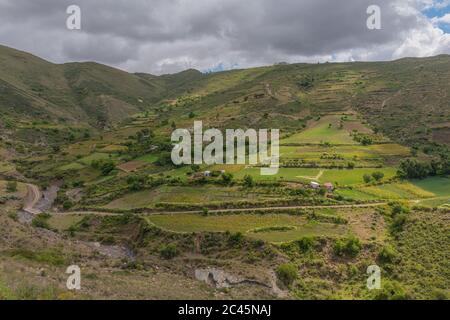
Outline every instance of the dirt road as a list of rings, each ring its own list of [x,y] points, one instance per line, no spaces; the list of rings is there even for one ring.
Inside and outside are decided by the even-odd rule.
[[[335,205],[303,206],[271,207],[238,208],[236,209],[219,209],[209,210],[210,213],[232,213],[253,212],[257,211],[261,212],[268,211],[284,211],[306,209],[324,209],[329,208],[336,209],[367,208],[383,206],[387,205],[387,202],[380,202],[378,203],[359,204],[349,205]],[[33,215],[36,215],[42,212],[37,206],[39,202],[42,198],[42,194],[37,185],[27,184],[27,197],[26,195],[23,211],[24,211]],[[71,215],[87,215],[110,216],[116,216],[124,214],[122,213],[103,212],[101,211],[90,210],[88,211],[81,211],[65,212],[53,213],[53,215],[60,215],[64,216]],[[167,215],[176,214],[195,214],[202,213],[202,210],[194,210],[190,211],[177,211],[169,212],[165,211],[157,212],[144,213],[136,214],[143,216],[169,214]]]
[[[378,203],[363,204],[347,205],[342,205],[320,206],[300,206],[278,207],[262,207],[252,208],[230,209],[225,209],[209,210],[209,213],[240,213],[244,212],[265,211],[286,211],[298,209],[321,209],[332,208],[336,209],[349,208],[369,208],[383,206],[388,204],[385,202]],[[110,216],[116,216],[124,214],[122,213],[101,212],[91,211],[82,211],[76,212],[67,212],[55,213],[55,215],[87,215]],[[169,215],[176,214],[194,214],[201,213],[204,211],[198,210],[192,211],[160,212],[143,213],[135,214],[144,216],[153,215],[160,215],[165,214]]]

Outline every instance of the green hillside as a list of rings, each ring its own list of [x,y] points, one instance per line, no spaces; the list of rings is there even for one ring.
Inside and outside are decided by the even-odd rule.
[[[450,111],[448,95],[450,91],[450,56],[402,60],[390,62],[280,65],[207,74],[192,70],[170,75],[132,74],[92,62],[56,65],[14,49],[0,46],[0,271],[0,298],[97,298],[158,299],[162,298],[347,299],[448,299],[449,293],[448,261],[445,249],[449,247],[448,228],[450,200]],[[204,128],[280,129],[280,168],[275,176],[261,176],[261,165],[174,165],[171,160],[171,134],[175,128],[189,128],[202,119]],[[69,263],[78,263],[80,258],[85,266],[87,290],[72,294],[58,281]],[[224,291],[211,283],[201,283],[195,275],[213,267],[243,279]],[[382,267],[383,287],[378,291],[367,291],[367,267],[374,264]],[[32,278],[24,273],[31,268],[45,271]],[[33,287],[22,286],[16,279],[31,283]],[[43,211],[38,215],[31,214],[29,209]]]

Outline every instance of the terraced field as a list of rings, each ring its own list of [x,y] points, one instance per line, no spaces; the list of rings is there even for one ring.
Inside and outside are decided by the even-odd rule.
[[[146,190],[128,194],[113,201],[104,207],[108,209],[123,209],[123,210],[139,208],[151,207],[159,203],[180,204],[218,204],[226,202],[255,201],[261,201],[279,198],[279,196],[268,193],[260,193],[249,191],[245,191],[238,187],[199,186],[191,187],[162,186],[153,190]]]
[[[235,177],[239,179],[244,177],[245,175],[249,175],[258,181],[282,181],[303,182],[308,183],[312,181],[317,181],[323,183],[330,182],[341,186],[354,185],[359,185],[364,183],[363,176],[366,174],[371,174],[375,172],[381,172],[385,174],[384,181],[394,177],[397,171],[395,168],[360,168],[349,170],[351,169],[319,169],[297,168],[280,168],[278,174],[274,176],[260,176],[260,168],[245,168],[235,174]]]
[[[418,181],[416,180],[399,182],[370,186],[363,186],[356,188],[342,188],[337,190],[337,194],[341,195],[346,198],[374,201],[375,200],[410,200],[421,205],[432,207],[442,206],[450,203],[450,191],[448,186],[450,182],[450,178],[440,177],[433,177]]]
[[[383,239],[383,220],[370,209],[365,214],[350,210],[314,210],[318,218],[310,218],[307,214],[299,212],[299,215],[292,215],[277,213],[260,215],[256,214],[237,214],[204,216],[193,214],[153,215],[146,218],[149,223],[171,232],[182,233],[207,232],[222,232],[241,233],[253,238],[276,243],[290,242],[307,237],[340,237],[354,235],[366,240],[372,238]],[[321,219],[338,218],[346,219],[347,223],[337,223],[321,221]],[[374,229],[373,227],[374,221],[378,221],[380,225]]]

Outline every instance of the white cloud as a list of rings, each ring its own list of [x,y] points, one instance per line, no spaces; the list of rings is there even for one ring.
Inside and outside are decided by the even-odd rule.
[[[450,24],[450,13],[440,17],[435,17],[431,19],[432,23],[435,25],[444,24]]]

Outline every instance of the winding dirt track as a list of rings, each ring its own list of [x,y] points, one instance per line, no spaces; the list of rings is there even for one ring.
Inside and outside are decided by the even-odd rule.
[[[27,184],[27,196],[25,197],[23,211],[27,212],[33,215],[37,215],[37,214],[41,213],[41,211],[35,207],[42,197],[42,193],[40,191],[38,186],[30,184]]]

